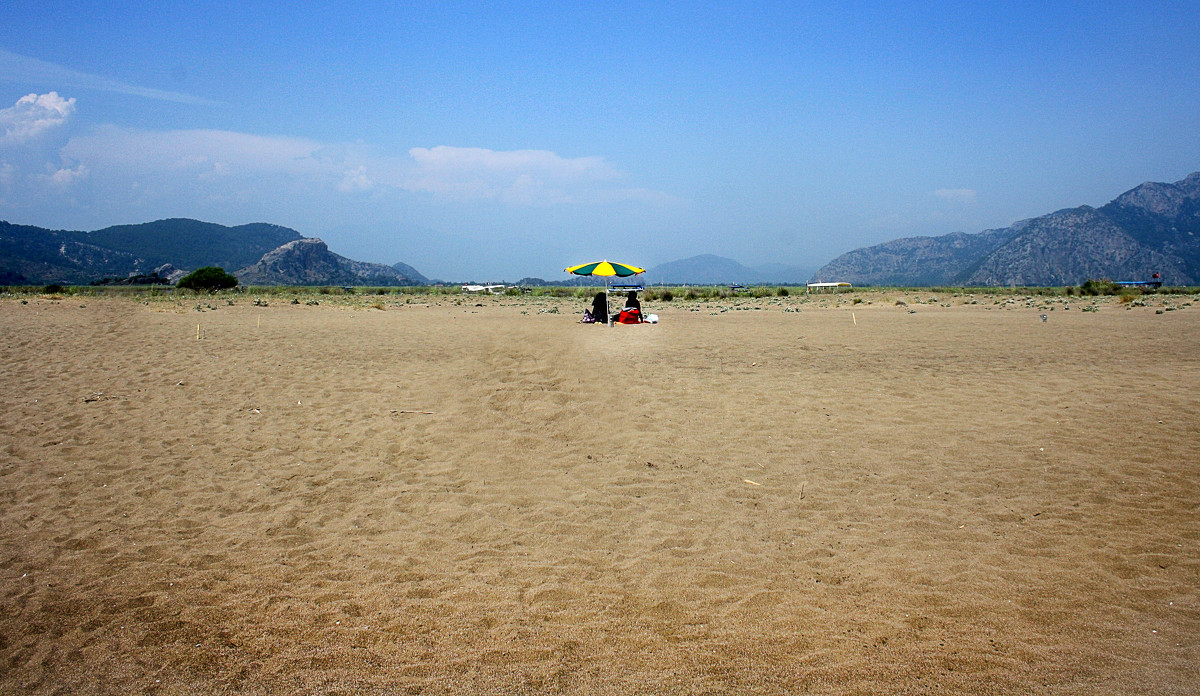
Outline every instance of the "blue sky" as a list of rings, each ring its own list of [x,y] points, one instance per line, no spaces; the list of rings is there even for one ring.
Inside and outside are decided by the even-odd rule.
[[[1079,204],[1099,205],[1144,181],[1175,181],[1200,168],[1200,4],[1190,2],[490,3],[360,3],[332,10],[327,3],[92,3],[10,0],[0,6],[0,220],[54,228],[83,229],[185,216],[231,225],[266,220],[324,239],[333,251],[359,260],[411,264],[427,275],[453,280],[561,279],[564,266],[604,258],[650,265],[711,252],[751,265],[778,263],[815,267],[848,250],[905,236],[974,232]]]

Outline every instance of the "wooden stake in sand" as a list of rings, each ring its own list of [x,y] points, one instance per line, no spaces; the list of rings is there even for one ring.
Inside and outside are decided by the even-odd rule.
[[[196,340],[200,340],[201,333],[201,329],[200,324],[198,324],[196,330]]]
[[[852,311],[852,319],[854,323],[855,327],[857,324],[855,315]]]

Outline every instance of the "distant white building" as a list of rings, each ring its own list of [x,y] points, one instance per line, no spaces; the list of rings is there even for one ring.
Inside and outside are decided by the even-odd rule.
[[[464,293],[472,293],[487,292],[491,294],[502,294],[506,287],[504,284],[480,285],[462,285],[461,288]]]
[[[807,283],[806,292],[834,291],[840,288],[848,288],[852,287],[852,284],[848,282],[817,282],[815,283]]]

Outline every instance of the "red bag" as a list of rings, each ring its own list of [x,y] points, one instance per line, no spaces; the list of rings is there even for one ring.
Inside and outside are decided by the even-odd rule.
[[[623,309],[616,320],[616,323],[625,324],[633,324],[642,323],[642,317],[639,309]]]

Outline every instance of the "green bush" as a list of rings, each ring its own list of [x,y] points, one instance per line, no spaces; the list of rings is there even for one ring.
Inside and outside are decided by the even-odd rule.
[[[222,268],[215,266],[208,266],[196,270],[182,278],[178,283],[178,288],[212,291],[229,288],[234,288],[239,284],[236,277],[228,273]]]
[[[1122,290],[1122,286],[1110,280],[1087,279],[1078,289],[1079,296],[1115,295],[1120,294]]]

